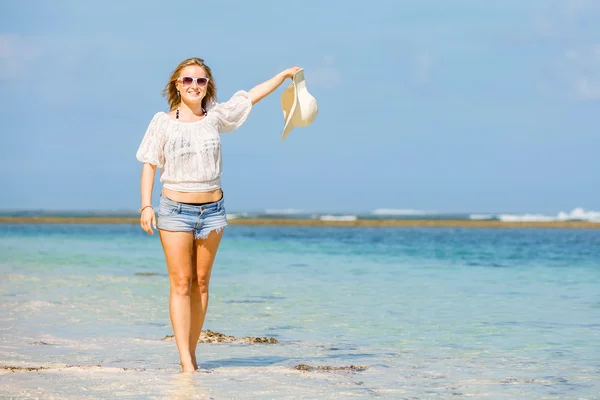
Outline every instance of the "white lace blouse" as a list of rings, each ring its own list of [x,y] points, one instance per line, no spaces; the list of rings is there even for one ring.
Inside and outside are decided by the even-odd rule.
[[[140,162],[154,165],[161,169],[160,180],[165,188],[183,192],[202,192],[215,190],[221,187],[222,162],[221,144],[219,134],[233,131],[241,126],[248,117],[252,107],[251,99],[247,91],[238,91],[228,101],[221,103],[213,103],[207,106],[207,115],[200,121],[186,123],[171,119],[166,112],[157,112],[152,119],[137,151],[136,157]]]

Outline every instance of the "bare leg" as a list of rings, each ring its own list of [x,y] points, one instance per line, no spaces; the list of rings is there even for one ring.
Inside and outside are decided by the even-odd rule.
[[[191,326],[189,340],[189,349],[193,365],[196,371],[198,367],[196,359],[195,352],[201,329],[200,317],[201,315],[201,298],[198,286],[196,269],[192,268],[191,297]]]
[[[189,346],[189,351],[192,357],[193,363],[197,369],[195,352],[207,311],[209,294],[209,285],[212,268],[222,236],[223,230],[218,231],[212,231],[207,239],[196,239],[194,242],[195,270],[193,275],[195,278],[192,284],[192,326],[190,331]]]
[[[159,230],[160,237],[166,259],[170,282],[170,288],[169,307],[171,320],[178,349],[183,372],[195,372],[189,348],[189,342],[191,326],[191,292],[192,270],[193,240],[193,232],[175,232]]]

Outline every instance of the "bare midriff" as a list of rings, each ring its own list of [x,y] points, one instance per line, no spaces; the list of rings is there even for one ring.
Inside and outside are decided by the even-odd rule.
[[[162,194],[169,199],[177,202],[190,203],[202,203],[215,202],[220,200],[222,196],[222,189],[217,189],[213,191],[205,192],[181,192],[168,189],[163,187],[162,190]]]

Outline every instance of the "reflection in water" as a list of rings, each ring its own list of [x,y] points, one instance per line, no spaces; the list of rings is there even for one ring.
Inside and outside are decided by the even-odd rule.
[[[191,374],[178,372],[171,377],[170,384],[170,388],[167,393],[167,398],[171,400],[202,399],[207,400],[212,399],[207,390],[202,387],[201,383],[201,379],[204,374],[198,373]]]

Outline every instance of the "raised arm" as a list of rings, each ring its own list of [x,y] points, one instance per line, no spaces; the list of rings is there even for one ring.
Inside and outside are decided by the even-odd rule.
[[[296,72],[302,69],[296,66],[287,69],[279,73],[270,79],[255,86],[248,92],[252,101],[253,106],[255,104],[270,94],[285,81],[286,78],[292,78]]]

